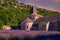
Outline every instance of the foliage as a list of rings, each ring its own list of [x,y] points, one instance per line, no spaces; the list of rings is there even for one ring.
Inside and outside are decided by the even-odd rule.
[[[4,0],[1,1],[4,2],[0,4],[0,20],[2,20],[4,24],[12,26],[17,26],[18,22],[22,19],[26,18],[29,14],[29,12],[30,6],[28,6],[22,3],[17,3],[16,1],[8,0],[10,1],[6,0],[2,1]]]
[[[4,24],[3,21],[0,20],[0,30],[1,28]]]
[[[40,14],[44,16],[52,16],[58,14],[60,13],[58,12],[56,12],[44,9],[38,8],[37,7],[38,14]]]

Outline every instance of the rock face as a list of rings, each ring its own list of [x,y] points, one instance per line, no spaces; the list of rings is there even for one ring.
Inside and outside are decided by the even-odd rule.
[[[36,27],[37,27],[37,30],[41,30],[50,31],[60,31],[59,29],[60,27],[60,14],[58,14],[53,16],[47,17],[38,18],[36,21],[35,20],[31,29],[32,30],[36,30]],[[34,25],[38,25],[36,26]]]
[[[1,28],[4,30],[10,30],[12,28],[10,26],[6,25],[5,25]]]
[[[39,18],[40,17],[44,17],[42,15],[38,15],[37,12],[36,7],[32,7],[30,11],[30,15],[25,19],[23,21],[19,22],[19,25],[17,25],[21,27],[21,30],[30,30],[35,20]]]

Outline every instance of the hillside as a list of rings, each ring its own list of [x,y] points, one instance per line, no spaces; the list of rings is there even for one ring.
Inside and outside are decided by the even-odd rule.
[[[27,17],[30,13],[29,11],[31,7],[31,5],[24,5],[26,4],[16,2],[16,0],[1,0],[0,5],[0,27],[2,27],[4,25],[17,26],[18,22],[23,19]],[[51,16],[57,14],[58,14],[58,12],[54,12],[49,10],[38,8],[37,7],[38,14],[40,14],[44,16]]]

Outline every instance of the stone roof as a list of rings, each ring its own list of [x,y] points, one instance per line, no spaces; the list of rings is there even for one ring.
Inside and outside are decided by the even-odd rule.
[[[56,20],[60,20],[60,14],[59,14],[52,16],[48,16],[39,18],[35,21],[33,22],[35,23],[39,23],[47,21],[51,21],[51,22]]]

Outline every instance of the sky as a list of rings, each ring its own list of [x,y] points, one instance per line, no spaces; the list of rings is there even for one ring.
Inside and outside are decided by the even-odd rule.
[[[60,0],[18,0],[16,1],[20,2],[31,5],[35,6],[46,9],[54,11],[56,11],[60,12]]]

